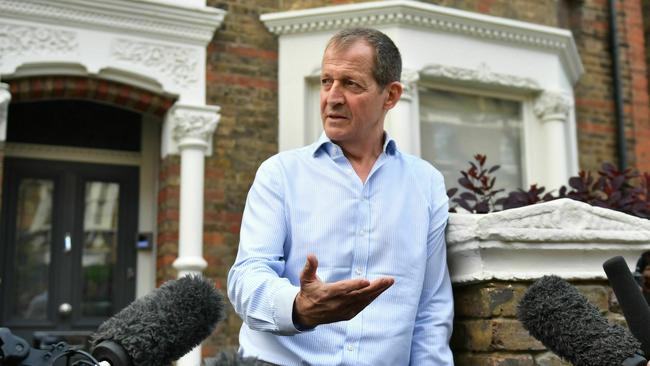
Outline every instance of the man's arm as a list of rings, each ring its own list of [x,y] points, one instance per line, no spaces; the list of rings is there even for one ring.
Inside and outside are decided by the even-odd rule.
[[[453,365],[453,358],[449,345],[449,340],[451,336],[453,325],[453,297],[450,279],[446,261],[446,250],[445,231],[448,215],[448,206],[443,182],[438,182],[437,201],[437,206],[434,211],[430,231],[428,235],[428,254],[423,287],[416,317],[412,343],[410,365]]]
[[[294,299],[300,288],[291,284],[288,279],[279,277],[284,271],[284,248],[287,232],[285,216],[284,190],[279,159],[271,158],[260,166],[248,195],[242,221],[237,258],[228,275],[228,295],[237,313],[251,329],[279,334],[294,334],[300,332],[294,326],[291,317]]]

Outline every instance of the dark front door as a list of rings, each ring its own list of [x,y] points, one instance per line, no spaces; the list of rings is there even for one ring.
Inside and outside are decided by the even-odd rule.
[[[103,321],[133,300],[135,285],[135,240],[137,225],[138,168],[134,167],[24,159],[6,158],[3,178],[0,261],[0,326],[10,328],[13,333],[32,343],[35,335],[61,336],[70,343],[79,344]]]

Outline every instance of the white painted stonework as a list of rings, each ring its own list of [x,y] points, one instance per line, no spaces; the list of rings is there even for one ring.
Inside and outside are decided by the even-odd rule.
[[[156,134],[150,123],[143,123],[148,136],[160,141],[143,141],[143,151],[158,148],[162,157],[172,154],[181,154],[181,199],[179,257],[175,265],[181,275],[200,272],[206,265],[202,256],[204,163],[205,154],[210,154],[213,136],[219,118],[218,107],[206,105],[206,47],[223,21],[226,11],[206,6],[205,0],[0,0],[0,80],[6,81],[27,76],[78,76],[109,80],[141,88],[177,100],[163,121],[162,134]],[[155,272],[155,251],[147,256],[138,252],[137,294],[142,295],[155,287],[154,277],[147,275]],[[153,195],[140,200],[148,203],[146,207],[140,206],[140,212],[148,212],[149,216],[140,216],[141,221],[155,222],[155,187],[141,187],[141,193]],[[10,96],[5,84],[0,84],[0,141],[5,141],[6,119],[6,105]],[[176,364],[184,366],[198,366],[201,362],[199,346]],[[60,155],[66,155],[69,160],[83,161],[83,152],[57,149]],[[150,177],[154,176],[156,166],[141,164],[140,168]],[[37,150],[18,146],[21,153],[39,158]],[[144,230],[155,232],[155,223]],[[123,156],[111,160],[126,161]],[[152,116],[144,115],[143,120],[148,121]],[[10,153],[14,151],[15,146],[6,150]]]
[[[560,199],[554,201],[488,214],[450,214],[447,231],[448,261],[452,282],[459,283],[492,280],[530,280],[553,274],[569,279],[607,279],[602,267],[603,262],[612,257],[622,255],[632,270],[642,252],[650,249],[650,221],[612,210],[596,207],[570,199]]]
[[[8,109],[9,104],[11,100],[11,95],[9,91],[9,85],[4,83],[0,83],[0,142],[6,140],[7,117]]]
[[[340,28],[355,26],[371,27],[381,30],[392,38],[400,49],[406,74],[403,83],[408,85],[409,92],[388,115],[385,128],[395,138],[401,150],[417,155],[421,154],[418,86],[451,89],[459,88],[519,101],[523,107],[522,165],[524,186],[535,182],[549,189],[557,189],[578,171],[577,145],[573,97],[573,86],[584,71],[571,33],[567,30],[490,16],[407,0],[389,0],[265,14],[260,17],[269,30],[279,35],[279,148],[284,150],[309,144],[320,121],[315,120],[313,92],[309,92],[308,80],[319,67],[323,51],[328,39]],[[570,109],[547,124],[545,117],[533,112],[536,101],[547,93],[567,96]],[[544,158],[553,152],[553,158],[560,156],[564,164]]]

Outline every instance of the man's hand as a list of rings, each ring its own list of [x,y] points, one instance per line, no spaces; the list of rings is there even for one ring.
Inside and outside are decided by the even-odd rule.
[[[313,255],[308,255],[306,263],[300,277],[301,289],[294,301],[293,313],[295,322],[304,327],[310,328],[323,324],[352,319],[384,291],[394,284],[394,278],[385,277],[370,281],[366,279],[357,279],[345,280],[328,284],[321,281],[316,275],[319,260]]]

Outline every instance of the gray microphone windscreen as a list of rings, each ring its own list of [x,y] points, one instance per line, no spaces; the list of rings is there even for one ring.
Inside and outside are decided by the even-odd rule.
[[[564,358],[576,366],[608,366],[621,365],[630,358],[639,357],[636,353],[640,346],[639,342],[621,326],[611,324],[602,316],[597,308],[589,302],[576,288],[557,276],[545,276],[529,287],[519,304],[517,316],[529,333],[556,354]]]
[[[142,298],[138,299],[102,324],[92,338],[93,347],[104,341],[113,341],[121,345],[132,360],[134,366],[160,366],[167,365],[187,353],[213,332],[217,323],[225,317],[223,296],[210,281],[199,276],[188,276],[169,281]]]

